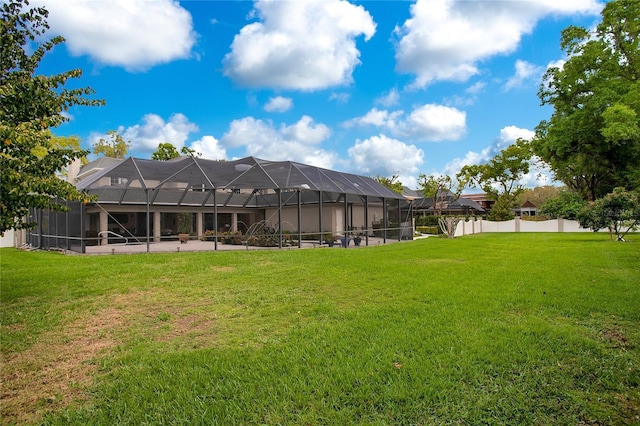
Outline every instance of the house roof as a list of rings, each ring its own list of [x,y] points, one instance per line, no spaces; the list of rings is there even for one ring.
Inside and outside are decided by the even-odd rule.
[[[422,191],[420,190],[416,190],[408,188],[410,187],[403,186],[403,190],[402,195],[406,198],[410,200],[423,197]]]
[[[86,178],[90,175],[101,171],[109,168],[124,161],[124,159],[120,158],[105,157],[103,156],[81,167],[78,173],[75,177],[76,182]]]
[[[402,195],[396,193],[378,183],[372,178],[330,170],[291,161],[269,161],[251,157],[230,161],[217,161],[191,157],[182,157],[167,161],[163,161],[129,158],[116,162],[84,178],[76,184],[76,188],[99,195],[99,201],[143,203],[149,195],[148,190],[152,190],[151,202],[198,204],[205,204],[212,189],[225,190],[230,194],[243,189],[256,191],[270,189],[319,191],[361,196],[368,196],[392,199],[403,199]]]
[[[456,209],[467,208],[471,210],[475,210],[479,212],[484,212],[485,210],[480,204],[475,201],[471,199],[461,197],[456,200],[449,202],[454,194],[449,192],[451,196],[442,198],[438,200],[438,204],[442,201],[442,206],[443,210],[450,209]],[[421,209],[426,210],[431,208],[433,204],[433,198],[419,198],[412,201],[413,207],[415,209]]]
[[[450,205],[453,207],[456,206],[468,207],[471,209],[478,210],[476,211],[484,212],[485,210],[479,203],[474,200],[467,198],[461,197]]]

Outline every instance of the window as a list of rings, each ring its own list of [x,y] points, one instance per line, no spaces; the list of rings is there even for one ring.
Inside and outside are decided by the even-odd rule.
[[[128,183],[128,179],[127,178],[117,177],[111,177],[110,180],[110,185],[113,186],[124,186]]]

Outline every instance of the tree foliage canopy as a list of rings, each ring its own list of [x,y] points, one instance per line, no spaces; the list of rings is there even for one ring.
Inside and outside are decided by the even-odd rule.
[[[610,232],[616,235],[618,241],[624,241],[624,236],[631,230],[636,228],[640,223],[640,196],[635,192],[627,191],[622,187],[613,189],[614,191],[599,199],[582,210],[578,216],[579,221],[581,226],[585,228],[591,228],[595,233],[601,229],[608,228]]]
[[[402,182],[398,181],[400,175],[396,174],[390,178],[381,176],[375,176],[374,180],[386,187],[399,194],[402,194],[404,189]]]
[[[525,188],[517,197],[517,204],[520,205],[524,204],[527,200],[539,207],[543,205],[547,200],[557,198],[561,192],[561,188],[557,186],[549,185],[539,186],[532,188]]]
[[[429,175],[421,174],[418,177],[418,183],[422,191],[424,197],[431,200],[433,209],[437,214],[442,215],[442,210],[445,202],[453,202],[459,198],[462,188],[453,192],[454,187],[454,183],[450,176],[446,175],[439,175],[433,174]]]
[[[152,153],[151,159],[161,161],[167,161],[180,156],[180,154],[174,145],[168,143],[160,143],[156,151]]]
[[[464,166],[458,174],[457,177],[462,186],[477,187],[497,198],[498,196],[503,195],[514,197],[524,189],[520,182],[530,170],[530,161],[532,154],[530,146],[526,141],[519,139],[516,143],[507,147],[487,162],[482,164]]]
[[[586,201],[577,193],[567,189],[565,189],[559,192],[558,197],[550,198],[543,203],[540,208],[540,213],[552,219],[561,218],[572,220],[576,220],[581,212],[586,206]]]
[[[640,18],[640,3],[636,0],[615,0],[607,3],[602,12],[602,20],[593,34],[584,28],[571,26],[562,31],[561,46],[569,58],[562,66],[549,68],[538,93],[543,105],[551,105],[555,109],[550,119],[541,122],[536,129],[536,137],[533,143],[534,152],[551,166],[556,178],[589,201],[603,196],[619,186],[631,189],[640,187]]]
[[[464,166],[457,175],[461,187],[477,187],[493,197],[496,201],[492,208],[488,218],[497,221],[509,220],[514,217],[513,210],[518,195],[524,188],[521,182],[525,175],[529,173],[532,154],[531,148],[528,142],[519,139],[512,145],[508,146],[486,163]]]
[[[97,155],[102,155],[113,158],[123,158],[126,156],[131,145],[129,141],[125,141],[122,135],[117,130],[111,130],[107,132],[108,139],[101,138],[98,142],[93,145],[93,153]]]
[[[1,4],[0,41],[0,232],[34,226],[23,221],[31,207],[62,211],[65,207],[56,202],[56,198],[75,200],[80,200],[86,197],[56,175],[75,159],[84,156],[87,152],[71,147],[61,147],[53,143],[50,129],[60,125],[68,119],[64,112],[74,105],[100,105],[105,102],[86,98],[94,93],[91,88],[64,89],[66,82],[81,77],[81,71],[77,69],[50,76],[37,75],[39,63],[46,53],[65,40],[61,37],[55,37],[47,41],[40,41],[48,28],[46,20],[48,13],[44,7],[29,8],[27,0],[9,0]]]

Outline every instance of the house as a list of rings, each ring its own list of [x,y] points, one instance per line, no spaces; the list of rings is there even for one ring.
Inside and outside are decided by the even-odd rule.
[[[473,201],[481,206],[485,213],[489,212],[495,203],[495,199],[488,194],[484,193],[476,193],[472,194],[461,194],[461,198],[467,199]]]
[[[529,200],[526,200],[521,206],[520,208],[515,209],[515,214],[520,217],[525,216],[536,216],[538,211],[538,206],[534,203]]]
[[[422,198],[424,197],[422,191],[418,190],[413,190],[406,186],[403,186],[403,190],[402,194],[407,200],[411,201],[418,198]]]
[[[29,235],[29,242],[34,246],[55,247],[84,252],[87,245],[108,244],[116,240],[150,244],[167,240],[177,240],[181,215],[190,215],[192,238],[227,232],[250,234],[270,232],[276,236],[280,247],[285,234],[296,234],[298,242],[306,238],[317,238],[321,244],[327,235],[361,234],[365,238],[376,235],[385,238],[411,238],[412,233],[406,229],[412,221],[411,205],[403,197],[370,178],[289,161],[269,161],[251,157],[230,161],[216,161],[186,156],[167,161],[159,161],[133,158],[121,159],[101,158],[81,168],[73,179],[75,186],[96,199],[85,203],[67,202],[70,212],[32,211],[32,219],[39,224]]]

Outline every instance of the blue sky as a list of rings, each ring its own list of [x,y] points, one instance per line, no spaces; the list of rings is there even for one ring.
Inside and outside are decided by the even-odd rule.
[[[50,36],[63,35],[67,41],[45,57],[39,70],[46,75],[80,67],[84,76],[68,87],[91,86],[106,103],[106,107],[77,107],[69,111],[70,121],[53,131],[59,135],[79,135],[83,148],[89,148],[109,130],[119,130],[132,145],[130,155],[148,159],[159,143],[170,142],[177,147],[188,146],[212,159],[232,159],[251,155],[268,160],[290,160],[370,176],[399,174],[401,182],[414,187],[419,173],[455,174],[464,164],[482,163],[519,137],[530,138],[536,125],[553,111],[542,107],[536,93],[545,69],[566,59],[559,47],[560,30],[572,24],[592,28],[598,21],[603,4],[595,0],[476,0],[360,1],[325,0],[295,1],[50,0],[35,2],[49,9]],[[525,182],[531,187],[549,182],[535,182],[533,171]]]

